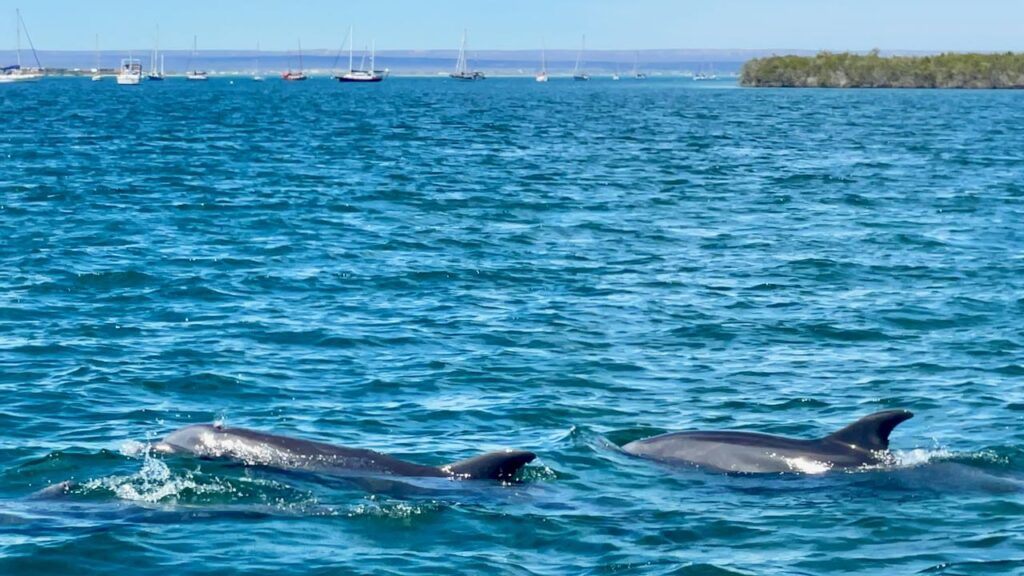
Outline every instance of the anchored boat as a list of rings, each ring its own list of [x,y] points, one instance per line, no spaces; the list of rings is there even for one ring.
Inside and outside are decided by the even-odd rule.
[[[261,82],[265,80],[264,76],[261,75],[260,70],[260,53],[261,55],[260,44],[257,40],[256,52],[255,69],[255,73],[252,78],[253,81]]]
[[[359,69],[354,69],[353,64],[354,59],[352,30],[350,27],[349,36],[349,64],[347,73],[335,76],[335,80],[348,83],[357,82],[370,83],[383,81],[387,76],[388,70],[379,71],[375,69],[375,42],[371,42],[371,47],[369,61],[369,69],[365,69],[361,61]]]
[[[546,65],[546,48],[542,39],[541,62],[541,69],[539,73],[535,76],[535,81],[538,82],[545,83],[549,81],[549,77]]]
[[[450,74],[449,77],[458,80],[473,81],[486,79],[485,73],[478,71],[469,71],[468,64],[465,52],[467,34],[465,30],[463,34],[456,66],[455,72]]]
[[[307,76],[304,74],[303,69],[302,56],[301,39],[298,44],[298,57],[299,69],[296,73],[290,69],[282,74],[282,80],[289,81],[303,81],[307,80]]]
[[[590,81],[590,75],[584,70],[584,57],[586,36],[583,35],[581,43],[581,48],[578,54],[574,68],[573,75],[573,79],[576,81]]]
[[[186,74],[186,80],[193,81],[208,81],[208,73],[204,70],[200,70],[192,67],[191,65],[197,56],[197,36],[194,36],[193,49],[188,62],[186,69],[189,70]]]
[[[149,73],[147,76],[147,80],[152,81],[162,81],[165,79],[163,54],[159,54],[159,27],[157,27],[155,44],[150,56],[150,64]]]
[[[17,60],[16,64],[10,65],[0,68],[0,83],[9,83],[40,80],[44,75],[42,67],[28,31],[21,16],[20,11],[16,9],[16,15],[17,29],[16,33],[17,41],[16,56]],[[36,68],[26,68],[22,66],[21,43],[21,37],[23,29],[28,41],[34,58],[36,63]]]
[[[129,58],[123,59],[116,79],[118,85],[139,85],[142,79],[143,71],[141,61],[133,58],[129,54]]]

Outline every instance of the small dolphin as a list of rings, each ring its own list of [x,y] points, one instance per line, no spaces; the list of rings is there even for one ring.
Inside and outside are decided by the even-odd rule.
[[[869,415],[826,437],[812,440],[793,439],[756,433],[738,432],[676,432],[634,441],[623,446],[623,450],[632,455],[668,463],[690,465],[720,472],[753,473],[816,472],[883,464],[892,459],[888,451],[890,433],[895,427],[913,416],[911,412],[904,410],[888,410]]]
[[[79,485],[70,479],[59,483],[52,484],[42,489],[37,491],[30,496],[31,499],[53,499],[62,497],[67,495]]]
[[[244,464],[345,476],[382,476],[435,477],[461,479],[513,481],[519,469],[536,458],[534,453],[523,451],[511,451],[493,452],[438,467],[421,465],[404,461],[371,450],[345,447],[276,435],[242,428],[230,428],[218,425],[191,425],[172,432],[154,447],[155,452],[169,454],[191,454],[205,458],[223,458],[240,461]]]

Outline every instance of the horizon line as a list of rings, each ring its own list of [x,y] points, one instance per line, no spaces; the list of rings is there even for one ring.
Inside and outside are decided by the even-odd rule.
[[[924,54],[951,53],[965,54],[976,53],[1024,53],[1024,50],[979,49],[975,50],[882,48],[870,48],[819,49],[809,48],[636,48],[588,49],[586,53],[624,53],[628,54],[658,52],[719,52],[742,53],[819,53],[870,52],[876,50],[883,53]],[[155,50],[151,47],[142,47],[130,48],[119,47],[97,49],[92,48],[62,49],[36,48],[36,52],[74,53],[141,52],[192,53],[192,48],[170,48]],[[576,54],[579,48],[476,48],[469,52],[508,53],[567,53]],[[271,50],[238,47],[240,48],[212,48],[198,51],[198,55],[231,52],[241,52],[257,54],[297,54],[299,49]],[[459,47],[451,48],[399,48],[375,49],[377,53],[399,52],[412,53],[434,53],[443,52],[458,53]],[[346,49],[318,47],[319,48],[304,48],[300,52],[325,52],[338,53],[347,52]],[[16,48],[0,48],[0,53],[11,53],[18,52]],[[370,47],[354,49],[354,52],[368,52]],[[28,52],[32,49],[22,47],[21,52]]]

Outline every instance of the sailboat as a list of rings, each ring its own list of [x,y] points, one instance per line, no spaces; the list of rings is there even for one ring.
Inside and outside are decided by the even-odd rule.
[[[486,77],[484,73],[479,71],[469,71],[468,64],[465,52],[467,34],[465,30],[464,31],[457,60],[455,72],[449,74],[449,77],[458,80],[466,80],[471,81],[480,80],[484,80]]]
[[[96,33],[95,42],[95,57],[96,59],[95,66],[92,70],[93,74],[91,78],[92,81],[99,81],[103,79],[101,72],[101,55],[99,47],[99,37]]]
[[[639,70],[639,54],[638,50],[635,54],[634,67],[633,66],[632,77],[635,79],[646,79],[647,75]]]
[[[353,67],[353,39],[352,30],[350,27],[349,36],[349,63],[348,72],[334,78],[340,82],[380,82],[384,80],[387,75],[387,70],[383,71],[379,71],[375,69],[375,43],[371,43],[370,60],[370,66],[368,70],[363,68],[363,64],[361,61],[359,70]]]
[[[282,79],[286,81],[302,81],[307,80],[307,76],[303,72],[301,39],[298,44],[298,58],[299,68],[298,72],[294,72],[290,69],[286,72],[282,74]]]
[[[717,80],[717,76],[714,72],[713,64],[711,64],[709,72],[705,72],[702,66],[699,72],[693,76],[693,80],[698,81],[706,81]]]
[[[584,71],[583,64],[583,57],[585,50],[585,34],[582,38],[581,48],[578,54],[573,73],[573,79],[576,81],[590,81],[590,76]]]
[[[186,80],[193,81],[208,81],[208,72],[194,68],[186,72]],[[194,35],[193,49],[188,62],[186,69],[192,68],[192,61],[196,59],[197,55],[197,36]]]
[[[19,10],[16,9],[17,33],[17,47],[16,51],[18,63],[0,68],[0,83],[8,83],[38,80],[43,77],[43,70],[30,36],[22,18]],[[23,68],[21,54],[21,35],[23,28],[32,51],[36,64],[36,68],[32,69]]]
[[[549,81],[549,77],[546,66],[546,48],[542,39],[541,62],[541,69],[539,73],[535,76],[535,81],[538,82],[545,83]]]
[[[141,61],[133,58],[130,52],[128,59],[122,59],[120,68],[116,80],[118,85],[139,85],[142,79],[143,73]]]
[[[260,44],[257,40],[256,54],[255,69],[255,73],[251,80],[261,82],[266,79],[260,74]]]
[[[155,45],[150,58],[150,71],[147,77],[147,80],[154,81],[161,81],[165,79],[162,63],[162,55],[159,54],[159,27],[157,27]],[[158,59],[160,63],[160,65],[158,69]]]

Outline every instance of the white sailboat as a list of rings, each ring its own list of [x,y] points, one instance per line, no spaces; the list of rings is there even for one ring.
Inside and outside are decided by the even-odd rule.
[[[206,71],[193,68],[191,67],[192,62],[197,56],[197,35],[194,35],[193,49],[188,62],[186,76],[186,80],[193,81],[204,81],[208,80],[208,75]]]
[[[260,54],[261,54],[259,41],[257,41],[256,54],[255,69],[255,73],[251,80],[261,82],[266,79],[260,74]]]
[[[535,82],[545,83],[549,81],[549,77],[546,66],[546,48],[545,44],[542,38],[541,63],[541,70],[535,77]]]
[[[99,37],[96,33],[95,40],[95,67],[91,70],[93,74],[91,78],[92,81],[99,81],[103,79],[101,72],[101,56],[99,46]]]
[[[17,40],[16,49],[16,56],[17,60],[16,64],[11,65],[0,68],[0,83],[9,83],[40,80],[43,76],[43,70],[30,36],[21,16],[20,10],[16,9],[16,20],[17,24],[16,36]],[[23,29],[32,51],[36,64],[36,68],[24,68],[22,64],[21,49],[21,36]]]
[[[457,60],[455,72],[449,74],[449,77],[458,80],[474,81],[477,80],[484,80],[486,77],[484,73],[479,71],[469,71],[468,64],[465,52],[467,35],[466,29],[464,31]]]
[[[161,81],[165,78],[162,64],[163,64],[162,56],[159,52],[159,27],[157,25],[155,45],[150,57],[150,71],[147,77],[147,80],[154,81]],[[158,60],[160,64],[158,68]]]
[[[116,80],[118,85],[139,85],[142,79],[143,71],[141,61],[132,57],[131,52],[128,59],[122,59],[120,68]]]
[[[387,70],[381,71],[375,70],[375,42],[371,42],[370,63],[369,69],[363,69],[363,62],[361,62],[359,70],[354,68],[353,31],[350,26],[349,37],[349,62],[348,71],[334,78],[340,82],[380,82],[384,80],[388,74]]]
[[[584,34],[582,38],[581,47],[577,57],[573,73],[573,79],[576,81],[590,81],[590,76],[584,71],[584,63],[583,56],[584,58],[586,36]]]

